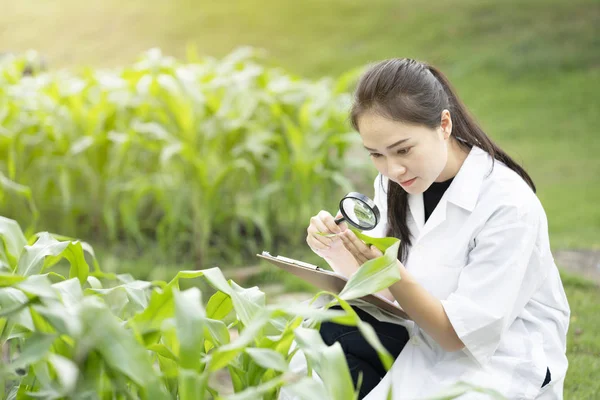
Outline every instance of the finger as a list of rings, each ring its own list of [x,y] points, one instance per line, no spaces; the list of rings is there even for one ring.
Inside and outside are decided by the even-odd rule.
[[[306,241],[309,247],[314,250],[322,250],[329,249],[331,245],[329,245],[318,240],[317,240],[315,236],[309,234],[307,237]]]
[[[353,231],[349,231],[343,234],[349,241],[349,246],[353,246],[360,255],[366,261],[375,258],[375,255],[369,246],[367,245],[352,232]]]
[[[340,229],[341,232],[343,232],[347,230],[348,228],[348,226],[345,220],[337,224]],[[334,221],[342,217],[344,217],[343,216],[339,210],[334,219]]]
[[[315,216],[314,215],[311,219],[311,223],[315,228],[315,232],[326,233],[337,233],[330,231],[330,230],[323,219],[327,216],[321,213],[325,213],[322,210],[320,213]],[[328,216],[332,218],[330,215]]]
[[[370,248],[372,252],[375,256],[375,258],[378,257],[385,255],[374,245],[371,245]]]
[[[357,250],[364,254],[370,255],[370,251],[369,246],[356,236],[353,231],[349,230],[349,231],[344,233],[343,236],[348,239],[351,244],[355,246]]]
[[[333,217],[329,212],[322,210],[317,215],[320,219],[325,227],[326,227],[327,231],[334,233],[338,233],[342,232],[342,231],[339,225],[335,223],[335,219]]]
[[[319,243],[324,247],[330,247],[333,243],[332,239],[325,236],[320,235],[316,232],[309,232],[307,236],[307,241],[310,241],[309,240],[313,243]]]
[[[368,260],[362,252],[350,238],[345,233],[339,236],[342,240],[345,247],[353,256],[359,263],[361,265]]]
[[[327,228],[320,219],[319,217],[315,216],[311,218],[311,223],[307,231],[308,235],[312,237],[316,240],[320,242],[324,245],[329,246],[333,243],[332,239],[322,235],[318,235],[317,233],[322,232],[327,232]]]

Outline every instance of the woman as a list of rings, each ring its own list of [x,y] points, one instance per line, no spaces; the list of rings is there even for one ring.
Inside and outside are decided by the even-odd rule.
[[[381,221],[374,231],[364,232],[371,236],[393,236],[401,240],[397,263],[402,279],[381,293],[401,306],[413,321],[395,321],[374,307],[362,306],[358,314],[374,326],[384,344],[397,357],[391,371],[384,371],[374,351],[354,329],[330,323],[322,324],[321,335],[328,344],[338,341],[342,343],[355,383],[362,374],[361,398],[385,399],[391,384],[394,399],[419,399],[430,396],[459,381],[493,389],[510,399],[562,399],[563,384],[567,367],[566,340],[570,311],[559,274],[551,254],[545,213],[535,193],[535,186],[526,171],[490,140],[470,115],[442,73],[432,66],[409,59],[390,59],[372,66],[360,79],[351,112],[351,120],[379,173],[375,181],[375,201],[381,212]],[[306,242],[338,272],[350,277],[365,261],[382,255],[375,248],[366,246],[344,224],[336,225],[332,214],[322,211],[311,219]],[[335,237],[326,237],[316,232],[337,233]]]

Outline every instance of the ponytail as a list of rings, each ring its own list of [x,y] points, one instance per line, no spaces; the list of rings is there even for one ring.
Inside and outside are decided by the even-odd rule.
[[[451,84],[441,71],[431,65],[427,65],[428,69],[441,85],[449,100],[450,106],[450,112],[453,128],[453,135],[461,142],[468,144],[469,147],[476,146],[481,148],[487,152],[494,159],[502,162],[524,179],[533,191],[536,192],[536,188],[533,181],[526,171],[496,144],[488,137],[479,125],[470,114],[467,108],[457,95]]]

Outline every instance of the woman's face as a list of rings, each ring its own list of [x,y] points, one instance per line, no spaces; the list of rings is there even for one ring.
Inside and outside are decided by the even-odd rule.
[[[443,172],[448,162],[448,146],[451,128],[449,112],[444,110],[441,117],[441,126],[436,129],[432,129],[422,125],[415,125],[394,121],[371,112],[366,113],[359,117],[358,124],[359,130],[364,146],[369,152],[374,165],[381,174],[402,186],[405,191],[412,194],[423,193],[434,181],[443,181]]]

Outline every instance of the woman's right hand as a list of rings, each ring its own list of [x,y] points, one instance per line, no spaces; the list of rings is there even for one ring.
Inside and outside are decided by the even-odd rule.
[[[307,236],[306,241],[312,251],[321,257],[326,258],[334,259],[347,253],[347,251],[341,238],[337,236],[326,236],[318,234],[338,234],[348,229],[346,222],[341,222],[339,225],[335,223],[335,218],[328,212],[323,210],[310,219],[310,224],[307,229]],[[342,217],[339,212],[336,218]]]

